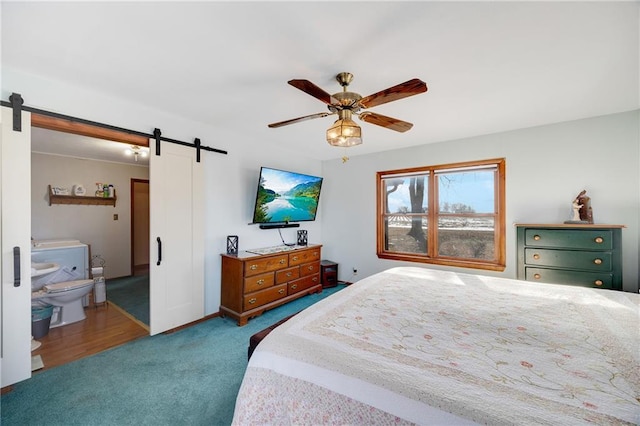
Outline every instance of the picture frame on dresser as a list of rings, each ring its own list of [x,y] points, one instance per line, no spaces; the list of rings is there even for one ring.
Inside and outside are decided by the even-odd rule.
[[[517,278],[522,280],[549,283],[565,284],[622,291],[622,233],[623,225],[585,224],[516,224],[517,234]]]

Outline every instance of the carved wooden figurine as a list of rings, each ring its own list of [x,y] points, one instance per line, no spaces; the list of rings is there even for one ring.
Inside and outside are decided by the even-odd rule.
[[[593,224],[593,217],[592,208],[590,204],[590,197],[586,196],[586,190],[584,190],[579,193],[574,202],[574,207],[576,202],[580,206],[579,211],[579,218],[580,220],[588,223]]]

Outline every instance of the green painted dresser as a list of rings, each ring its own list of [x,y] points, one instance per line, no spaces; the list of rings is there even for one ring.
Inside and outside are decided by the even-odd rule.
[[[575,285],[589,287],[622,290],[622,256],[621,233],[622,225],[568,224],[517,224],[517,278],[522,280]]]

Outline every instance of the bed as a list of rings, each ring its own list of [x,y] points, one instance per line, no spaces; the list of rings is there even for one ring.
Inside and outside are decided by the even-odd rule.
[[[556,425],[587,424],[640,424],[640,295],[627,292],[538,283],[412,267],[398,267],[370,276],[311,306],[274,330],[260,343],[250,359],[236,402],[234,425],[267,424],[493,424],[543,424]]]

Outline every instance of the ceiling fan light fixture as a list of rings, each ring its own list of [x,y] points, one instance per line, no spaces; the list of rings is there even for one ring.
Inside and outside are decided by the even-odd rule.
[[[139,156],[145,158],[143,157],[147,157],[148,153],[147,153],[146,149],[142,148],[139,146],[135,145],[131,145],[130,148],[125,149],[125,155],[129,156],[133,155],[134,157],[134,161],[137,162]]]
[[[331,146],[345,147],[349,147],[362,144],[361,129],[354,121],[349,118],[338,119],[327,131],[326,136],[327,141]]]

